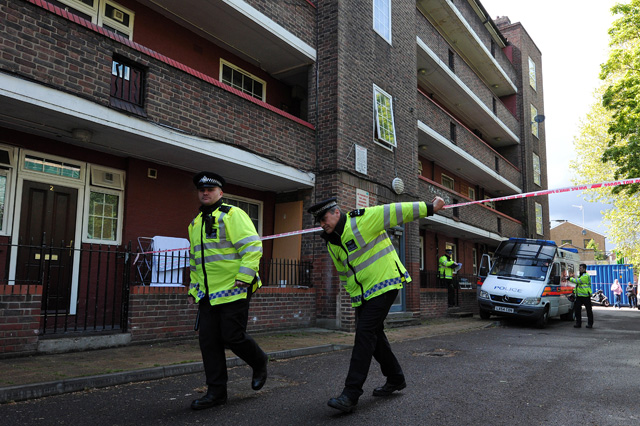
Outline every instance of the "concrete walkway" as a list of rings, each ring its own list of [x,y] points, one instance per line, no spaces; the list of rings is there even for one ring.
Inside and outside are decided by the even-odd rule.
[[[158,379],[177,375],[203,372],[200,352],[195,334],[193,339],[141,345],[132,345],[113,348],[61,354],[39,355],[18,358],[0,359],[0,403],[5,403],[133,382]],[[351,348],[354,333],[312,328],[266,334],[253,334],[254,338],[271,359],[282,359]],[[477,318],[441,318],[424,321],[421,325],[388,329],[387,334],[390,341],[394,342],[468,331],[493,325],[493,321],[483,321]],[[231,367],[244,364],[241,360],[227,351],[227,365]]]

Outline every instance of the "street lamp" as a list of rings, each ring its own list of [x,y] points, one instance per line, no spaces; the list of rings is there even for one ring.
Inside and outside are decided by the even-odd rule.
[[[579,208],[582,212],[582,235],[586,235],[586,231],[584,225],[584,209],[583,205],[571,205],[574,207]]]

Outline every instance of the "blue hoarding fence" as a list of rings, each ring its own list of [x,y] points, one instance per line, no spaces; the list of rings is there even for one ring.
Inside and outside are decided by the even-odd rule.
[[[592,290],[594,293],[598,290],[602,290],[609,300],[612,306],[615,302],[615,296],[611,290],[611,286],[616,278],[622,287],[622,304],[627,305],[629,304],[626,292],[629,283],[634,283],[634,277],[633,266],[630,264],[608,264],[606,265],[587,265],[587,273],[591,276]]]

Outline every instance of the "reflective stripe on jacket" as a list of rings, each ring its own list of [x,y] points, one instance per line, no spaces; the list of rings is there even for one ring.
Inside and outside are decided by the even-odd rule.
[[[578,278],[570,277],[569,281],[576,284],[574,291],[575,295],[579,297],[591,297],[591,283],[590,276],[585,272]]]
[[[371,207],[352,212],[347,215],[344,229],[340,238],[340,246],[327,240],[327,248],[338,272],[340,281],[351,297],[352,306],[356,307],[362,304],[362,299],[367,300],[394,289],[401,289],[404,282],[410,282],[411,278],[399,258],[385,230],[427,216],[427,212],[432,212],[425,202],[403,202]]]
[[[254,284],[250,289],[255,292],[261,285],[258,273],[260,259],[262,255],[262,243],[251,220],[245,212],[239,208],[223,204],[212,213],[213,221],[213,226],[211,234],[206,234],[205,225],[201,212],[191,223],[188,228],[190,244],[190,284],[189,294],[193,296],[197,302],[201,299],[207,297],[212,305],[227,303],[246,298],[248,288],[235,287],[235,280]]]
[[[440,278],[451,279],[453,278],[453,270],[452,266],[453,266],[457,263],[453,260],[449,260],[447,256],[444,255],[439,258],[439,264],[438,273]]]

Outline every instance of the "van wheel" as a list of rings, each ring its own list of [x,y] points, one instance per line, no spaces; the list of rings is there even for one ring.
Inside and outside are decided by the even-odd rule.
[[[486,320],[488,320],[490,317],[490,312],[482,309],[479,310],[479,315],[481,319]]]
[[[541,329],[545,328],[548,322],[549,316],[549,308],[547,305],[544,310],[543,314],[537,319],[536,323],[536,327]]]

